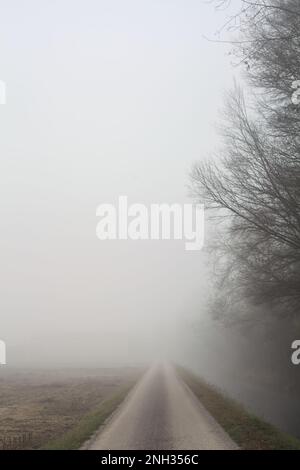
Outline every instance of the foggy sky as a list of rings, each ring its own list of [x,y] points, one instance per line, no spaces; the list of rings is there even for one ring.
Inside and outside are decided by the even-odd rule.
[[[127,195],[130,203],[188,203],[188,173],[193,162],[205,157],[216,148],[218,139],[214,125],[218,118],[224,91],[231,87],[234,74],[225,46],[207,41],[203,36],[213,37],[227,12],[216,14],[211,4],[197,0],[114,0],[6,1],[0,0],[0,77],[7,85],[7,104],[0,106],[1,303],[0,338],[6,340],[8,364],[17,365],[92,365],[149,360],[161,354],[175,358],[191,349],[194,321],[205,317],[205,305],[209,292],[207,258],[204,252],[186,252],[183,241],[101,241],[96,238],[96,207],[102,203],[116,203],[119,195]]]

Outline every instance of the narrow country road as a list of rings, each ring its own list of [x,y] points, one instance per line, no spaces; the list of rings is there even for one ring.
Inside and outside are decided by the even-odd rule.
[[[107,423],[89,442],[85,448],[102,450],[107,449],[135,450],[139,449],[148,450],[164,449],[169,450],[210,449],[237,449],[236,445],[206,410],[182,381],[177,376],[173,366],[166,364],[159,364],[150,368],[117,411]]]

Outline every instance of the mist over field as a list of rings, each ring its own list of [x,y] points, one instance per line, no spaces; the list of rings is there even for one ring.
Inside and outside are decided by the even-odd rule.
[[[13,1],[2,5],[0,54],[2,75],[7,87],[7,104],[1,107],[1,203],[2,207],[1,228],[2,240],[1,335],[7,344],[8,365],[88,365],[150,361],[158,356],[180,357],[186,347],[181,333],[194,335],[189,324],[204,315],[209,282],[203,252],[185,252],[183,241],[99,241],[96,237],[96,207],[102,203],[117,204],[119,195],[128,195],[128,203],[177,203],[190,202],[187,185],[190,165],[215,145],[214,125],[224,89],[231,84],[233,74],[223,49],[210,44],[201,36],[214,32],[217,19],[211,6],[193,0],[188,8],[181,2],[96,1],[80,2],[44,2],[42,8],[37,1],[21,2]]]

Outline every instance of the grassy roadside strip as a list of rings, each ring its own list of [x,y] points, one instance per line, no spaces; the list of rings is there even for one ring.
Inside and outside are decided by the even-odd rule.
[[[229,435],[238,445],[241,449],[264,450],[300,450],[300,440],[282,432],[272,425],[265,422],[251,413],[247,412],[243,406],[231,399],[227,397],[215,387],[208,384],[188,370],[182,367],[177,367],[178,374],[210,413]]]
[[[56,439],[49,442],[42,446],[41,450],[68,450],[79,449],[105,421],[123,401],[133,387],[138,382],[136,380],[122,387],[108,399],[99,404],[94,410],[88,413],[80,419],[77,425]]]

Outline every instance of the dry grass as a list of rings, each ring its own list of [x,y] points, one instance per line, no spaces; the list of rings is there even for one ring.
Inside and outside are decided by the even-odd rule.
[[[86,370],[72,370],[56,371],[29,371],[1,373],[0,380],[0,449],[36,449],[42,447],[48,442],[62,436],[77,425],[83,417],[97,409],[100,405],[131,384],[141,372],[135,369],[108,369]]]

